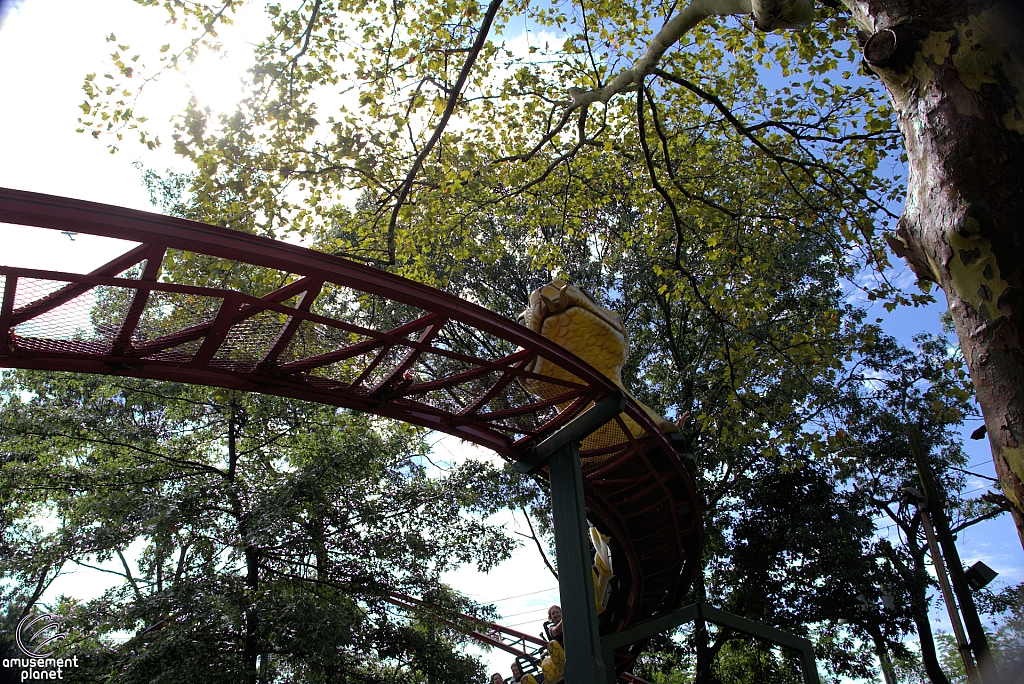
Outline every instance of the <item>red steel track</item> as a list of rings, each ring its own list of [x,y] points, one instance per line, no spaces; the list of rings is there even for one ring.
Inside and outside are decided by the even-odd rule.
[[[115,238],[139,244],[88,275],[8,266],[0,245],[0,366],[117,375],[208,385],[313,401],[381,415],[444,432],[488,448],[513,461],[596,402],[618,390],[612,382],[570,352],[506,318],[451,295],[385,272],[320,252],[224,228],[151,213],[0,188],[0,222]],[[670,443],[632,399],[624,410],[646,433],[634,439],[620,417],[585,441],[581,451],[586,501],[592,522],[611,537],[618,587],[600,625],[604,635],[678,608],[698,568],[702,537],[699,501],[691,478]],[[537,355],[572,373],[566,382],[531,373],[525,368]],[[623,675],[645,643],[616,652],[617,671]],[[546,399],[524,391],[521,380],[529,380],[530,388]]]
[[[505,651],[515,656],[525,656],[531,660],[539,661],[538,655],[546,645],[546,641],[541,638],[463,614],[457,614],[443,621],[479,642]],[[422,601],[405,595],[393,594],[385,600],[410,612],[418,611],[425,605]],[[630,673],[619,673],[619,684],[650,684]]]

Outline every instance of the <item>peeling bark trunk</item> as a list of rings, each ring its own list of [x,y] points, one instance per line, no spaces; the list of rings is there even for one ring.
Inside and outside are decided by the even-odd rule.
[[[909,164],[908,199],[892,246],[920,278],[933,281],[943,288],[985,419],[995,465],[1003,492],[1013,505],[1014,521],[1024,544],[1024,294],[1024,53],[1024,4],[1018,0],[845,0],[862,30],[873,36],[865,46],[865,57],[890,93],[905,141]]]

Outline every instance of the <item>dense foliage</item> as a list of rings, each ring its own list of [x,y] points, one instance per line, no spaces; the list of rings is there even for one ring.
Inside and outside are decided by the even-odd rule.
[[[439,583],[440,574],[464,562],[486,569],[507,556],[511,544],[502,531],[481,523],[482,517],[507,503],[511,495],[500,474],[478,463],[467,463],[444,472],[429,472],[424,435],[405,427],[319,405],[145,381],[17,372],[3,379],[0,490],[5,525],[1,571],[9,583],[4,602],[24,610],[63,571],[120,560],[120,582],[95,600],[62,599],[54,605],[71,637],[62,647],[79,655],[83,666],[68,674],[80,681],[241,681],[258,666],[265,681],[417,681],[426,674],[462,681],[481,676],[476,663],[451,651],[465,637],[440,627],[427,639],[430,611],[416,617],[386,602],[394,594],[428,598],[439,612],[477,610]]]

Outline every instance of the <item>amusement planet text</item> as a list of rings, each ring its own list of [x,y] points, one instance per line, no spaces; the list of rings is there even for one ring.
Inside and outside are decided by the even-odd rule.
[[[1,662],[4,668],[22,668],[20,681],[63,680],[63,668],[78,667],[77,655],[69,658],[6,658]]]
[[[12,658],[4,658],[1,664],[5,668],[21,668],[20,681],[63,680],[65,668],[78,667],[78,656],[57,658],[50,655],[56,643],[66,638],[67,634],[60,631],[60,622],[56,615],[48,613],[38,615],[26,614],[19,622],[16,635],[16,643],[24,657]]]

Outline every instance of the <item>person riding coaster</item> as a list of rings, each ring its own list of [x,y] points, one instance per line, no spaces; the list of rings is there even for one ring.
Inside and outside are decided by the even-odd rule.
[[[542,678],[537,678],[530,674],[514,678],[522,684],[557,684],[563,680],[565,661],[562,615],[560,605],[551,605],[548,610],[548,619],[543,625],[544,637],[548,642],[546,649],[547,654],[540,663]],[[592,568],[595,600],[597,615],[601,615],[607,608],[612,592],[611,580],[615,577],[612,571],[611,549],[609,545],[610,537],[600,533],[592,524],[589,529],[592,550],[594,555]]]

